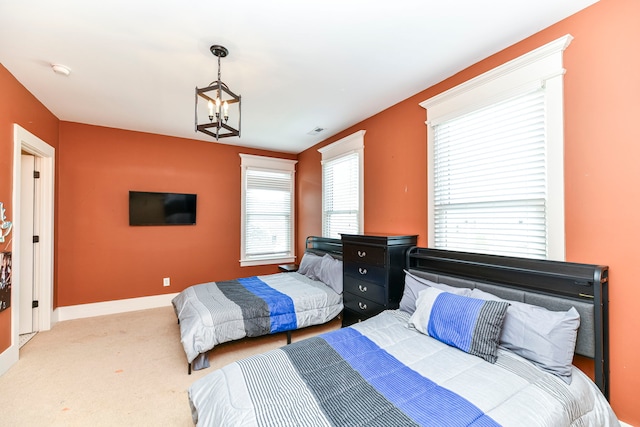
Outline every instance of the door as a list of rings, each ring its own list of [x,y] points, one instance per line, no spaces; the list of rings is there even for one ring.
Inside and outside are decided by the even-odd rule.
[[[21,158],[21,184],[20,207],[20,223],[21,229],[20,240],[20,271],[19,296],[20,300],[19,319],[19,334],[31,333],[37,330],[37,308],[34,308],[34,301],[37,301],[37,276],[36,271],[38,263],[37,245],[34,238],[38,234],[35,229],[37,210],[37,194],[38,188],[35,176],[37,157],[23,154]]]

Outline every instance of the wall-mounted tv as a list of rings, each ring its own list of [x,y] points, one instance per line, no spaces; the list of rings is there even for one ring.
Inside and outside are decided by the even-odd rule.
[[[196,224],[196,210],[197,194],[192,194],[172,193],[129,191],[129,225],[134,226],[173,225],[192,225]]]

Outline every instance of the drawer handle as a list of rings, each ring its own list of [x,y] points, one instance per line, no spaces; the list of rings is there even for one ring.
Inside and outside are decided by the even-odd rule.
[[[367,288],[366,286],[358,285],[360,291],[364,293],[365,292],[367,292]]]
[[[361,302],[358,303],[360,309],[362,310],[366,310],[367,309],[367,305]]]
[[[366,251],[362,251],[358,250],[357,253],[360,258],[362,258],[366,257]]]
[[[361,268],[361,266],[358,270],[361,275],[366,275],[367,273],[367,269],[365,268]]]

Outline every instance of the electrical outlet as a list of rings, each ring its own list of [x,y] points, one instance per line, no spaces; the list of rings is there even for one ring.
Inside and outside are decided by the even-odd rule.
[[[164,279],[163,277],[163,286],[166,287],[170,286],[170,279],[169,277],[165,277]]]

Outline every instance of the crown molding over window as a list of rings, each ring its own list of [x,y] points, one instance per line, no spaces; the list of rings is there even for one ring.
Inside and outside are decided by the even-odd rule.
[[[251,167],[265,169],[269,169],[286,170],[295,172],[295,166],[298,160],[293,160],[252,155],[240,153],[242,167]]]
[[[356,151],[364,149],[364,136],[367,130],[361,130],[323,147],[318,149],[322,156],[323,161]]]
[[[561,77],[565,72],[563,65],[563,52],[574,38],[570,35],[566,35],[560,38],[521,56],[424,101],[418,105],[428,110],[427,125],[434,125],[463,114],[510,97],[516,93],[543,86],[555,77]]]

